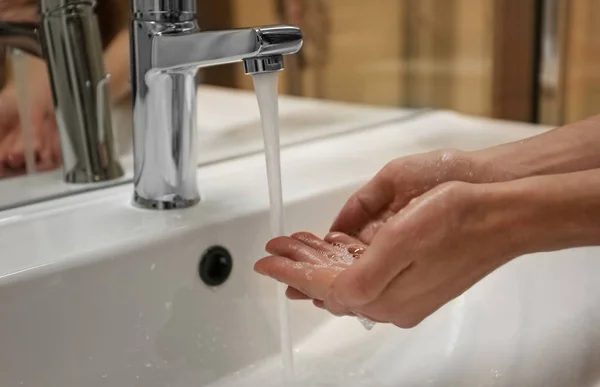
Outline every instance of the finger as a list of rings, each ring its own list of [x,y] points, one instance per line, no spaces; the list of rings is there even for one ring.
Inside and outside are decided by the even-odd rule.
[[[0,140],[6,133],[17,125],[19,120],[19,113],[15,95],[12,88],[6,88],[0,95]]]
[[[398,235],[397,227],[385,227],[378,233],[370,246],[355,263],[337,277],[327,300],[328,308],[337,309],[342,307],[357,308],[373,301],[399,273],[408,268],[412,262],[410,244],[406,244],[406,239],[415,239]],[[398,256],[397,251],[403,251],[403,256]]]
[[[364,245],[360,244],[361,245],[351,245],[347,246],[347,251],[354,256],[354,258],[358,259],[363,254],[366,252],[366,248]]]
[[[35,114],[33,118],[34,140],[34,149],[36,161],[38,161],[41,159],[41,155],[47,142],[48,138],[46,131],[46,124],[43,113],[40,112]]]
[[[374,220],[370,222],[357,233],[358,239],[363,243],[367,244],[371,244],[375,236],[381,228],[385,223],[384,219],[386,219],[394,215],[386,211],[386,215],[381,215],[381,218]]]
[[[324,240],[329,243],[334,244],[351,245],[364,244],[360,240],[347,234],[340,232],[330,232],[325,236]]]
[[[323,261],[319,266],[346,268],[354,262],[355,256],[348,251],[345,245],[335,246],[329,243],[328,243],[312,234],[304,232],[292,235],[292,238],[297,239],[313,248],[323,256]],[[344,246],[344,249],[339,247]]]
[[[311,299],[307,295],[292,287],[288,287],[286,290],[286,297],[291,300],[307,300]]]
[[[9,167],[14,168],[12,169],[23,168],[25,165],[25,158],[23,141],[22,130],[15,130],[16,136],[15,136],[10,149],[8,155],[7,159]]]
[[[310,233],[306,232],[300,232],[291,235],[291,238],[295,239],[309,246],[326,257],[330,258],[332,254],[335,254],[339,252],[332,244],[328,243],[314,235]]]
[[[275,238],[268,242],[266,246],[266,251],[271,254],[289,258],[295,261],[310,262],[318,264],[322,264],[325,259],[324,255],[310,246],[294,238],[282,236],[282,237]]]
[[[286,284],[298,290],[313,299],[324,300],[328,290],[339,271],[327,268],[317,268],[313,265],[307,262],[296,262],[285,257],[271,256],[259,260],[255,265],[254,270],[260,274],[268,276],[278,281]]]
[[[391,168],[387,165],[367,184],[349,198],[331,227],[331,231],[338,231],[350,234],[356,233],[366,226],[371,220],[376,219],[379,214],[393,201],[395,194],[392,183],[393,181]]]
[[[313,305],[317,307],[318,308],[326,310],[326,308],[324,302],[320,300],[313,300]]]
[[[41,129],[35,139],[40,139],[41,147],[39,151],[39,164],[37,165],[37,169],[42,172],[51,170],[59,166],[54,155],[55,129],[53,129],[52,124],[48,119],[43,119]]]
[[[62,150],[60,142],[60,138],[55,117],[51,116],[47,121],[50,145],[51,152],[53,160],[55,167],[62,165]]]
[[[0,145],[0,160],[4,163],[6,167],[10,168],[15,169],[14,164],[11,159],[11,153],[13,148],[13,144],[16,142],[18,134],[20,134],[18,129],[15,129],[5,136]]]

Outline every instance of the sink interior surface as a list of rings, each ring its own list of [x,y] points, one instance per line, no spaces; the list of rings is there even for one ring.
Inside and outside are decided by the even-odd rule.
[[[0,335],[0,378],[3,386],[239,386],[282,386],[275,283],[251,272],[254,261],[263,255],[263,243],[269,236],[267,212],[262,211],[208,227],[182,230],[177,236],[158,237],[133,250],[108,255],[104,259],[0,287],[0,302],[4,318]],[[524,257],[498,270],[464,295],[449,304],[412,331],[381,324],[367,332],[355,318],[333,318],[306,302],[292,302],[292,326],[299,386],[517,386],[596,386],[600,379],[600,293],[598,247]],[[308,229],[324,233],[339,204],[355,187],[348,187],[287,205],[287,229]],[[216,244],[227,248],[235,259],[232,276],[222,287],[210,288],[200,282],[197,272],[199,257],[205,249]]]

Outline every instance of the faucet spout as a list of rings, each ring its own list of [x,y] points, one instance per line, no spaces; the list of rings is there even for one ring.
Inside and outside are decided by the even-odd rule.
[[[176,34],[167,33],[157,36],[153,43],[154,54],[153,59],[155,69],[172,69],[193,67],[198,68],[237,62],[247,59],[294,54],[300,50],[303,42],[301,30],[297,27],[287,26],[272,26],[268,27],[240,29],[236,30],[203,32],[195,31],[190,33]]]
[[[132,50],[132,80],[134,104],[134,203],[140,207],[154,209],[177,209],[190,207],[199,202],[200,198],[196,181],[197,155],[196,110],[196,88],[195,75],[199,68],[243,61],[246,74],[283,70],[283,55],[294,54],[301,49],[303,41],[300,29],[292,26],[276,26],[219,31],[201,32],[196,19],[195,0],[162,1],[132,0],[131,46]]]

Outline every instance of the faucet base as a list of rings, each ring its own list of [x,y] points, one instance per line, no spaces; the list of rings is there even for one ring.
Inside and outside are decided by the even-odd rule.
[[[64,181],[69,184],[76,184],[99,183],[115,180],[123,177],[125,173],[119,162],[113,161],[108,168],[103,168],[90,173],[86,170],[75,169],[75,170],[64,172]]]
[[[170,200],[164,200],[148,199],[143,197],[136,193],[134,193],[133,203],[139,208],[157,210],[165,210],[184,209],[189,208],[194,206],[200,202],[200,198],[190,199],[185,199],[177,195],[173,196]]]

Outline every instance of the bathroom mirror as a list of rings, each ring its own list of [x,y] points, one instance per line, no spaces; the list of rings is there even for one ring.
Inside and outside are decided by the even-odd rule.
[[[597,15],[595,1],[541,0],[508,1],[498,0],[385,0],[374,6],[371,2],[322,0],[237,0],[197,1],[199,23],[205,31],[283,23],[301,26],[305,43],[299,55],[286,58],[285,71],[281,73],[281,141],[284,146],[342,132],[356,130],[410,115],[424,108],[448,109],[479,116],[559,125],[593,113],[599,83],[594,70],[598,34],[593,32],[600,26],[590,15]],[[68,184],[64,182],[60,164],[60,147],[44,63],[25,54],[15,53],[0,46],[1,80],[3,87],[0,97],[0,210],[118,184],[130,184],[132,179],[132,115],[129,91],[128,0],[96,0],[106,71],[112,75],[108,85],[116,152],[124,172],[122,177],[106,182],[91,184]],[[252,81],[238,64],[205,69],[199,74],[198,129],[198,163],[202,165],[262,151],[259,114],[252,89]],[[38,21],[38,0],[0,0],[0,21]],[[36,153],[39,131],[44,132],[43,143],[49,146],[50,151]],[[24,131],[18,123],[22,114],[29,115]],[[323,100],[337,101],[329,105],[318,102]],[[0,29],[0,39],[6,31]]]

